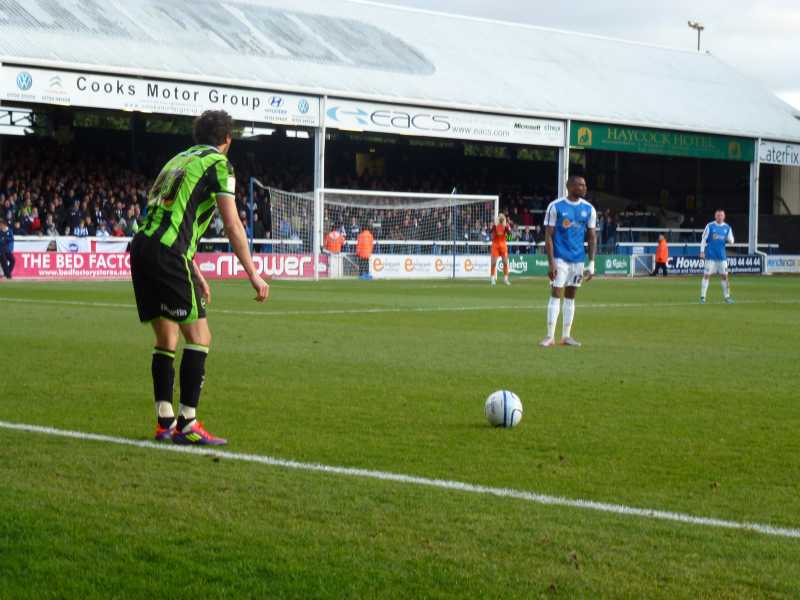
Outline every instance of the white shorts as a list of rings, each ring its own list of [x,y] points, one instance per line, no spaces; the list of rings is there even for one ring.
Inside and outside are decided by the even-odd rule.
[[[561,259],[556,259],[556,276],[551,285],[556,288],[573,287],[577,288],[581,287],[585,268],[584,263],[569,263]]]
[[[727,260],[710,260],[706,259],[704,267],[704,274],[708,276],[716,274],[723,275],[728,275],[728,267]]]

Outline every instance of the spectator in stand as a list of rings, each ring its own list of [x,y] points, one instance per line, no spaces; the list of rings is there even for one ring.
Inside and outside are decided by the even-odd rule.
[[[606,221],[607,211],[598,211],[597,218],[597,239],[602,247],[607,242]]]
[[[16,238],[16,236],[21,236],[26,235],[22,228],[21,224],[18,220],[14,222],[13,234]]]
[[[656,276],[660,269],[665,277],[668,276],[667,265],[669,254],[667,242],[664,235],[660,233],[655,258],[656,267],[650,276]]]
[[[606,251],[612,254],[616,252],[617,236],[617,223],[615,218],[608,209],[605,216],[606,242]]]
[[[248,222],[247,211],[241,210],[239,213],[240,220],[248,238],[253,238],[253,229]]]
[[[96,234],[97,228],[96,224],[92,221],[91,217],[87,216],[85,220],[86,227],[88,231],[88,235],[91,237],[95,235]]]
[[[17,216],[18,219],[22,220],[23,217],[30,216],[32,212],[32,201],[30,192],[26,192],[24,198],[23,204],[18,211]]]
[[[224,229],[224,224],[221,216],[218,211],[217,211],[215,216],[210,226],[211,234],[212,232],[213,237],[219,237],[223,235]]]
[[[86,223],[86,219],[81,218],[77,227],[75,227],[71,234],[76,237],[89,237],[89,230]]]
[[[0,213],[0,217],[8,223],[13,222],[15,214],[13,205],[10,199],[6,198],[3,203],[3,210],[1,215]]]
[[[68,213],[66,222],[68,230],[67,233],[73,233],[80,226],[83,221],[83,215],[80,206],[80,201],[75,199]]]
[[[262,240],[267,238],[267,233],[263,223],[262,222],[258,212],[256,211],[253,215],[254,222],[253,223],[253,238],[257,240]],[[265,248],[263,244],[254,246],[254,251],[261,253],[265,251]]]
[[[13,254],[14,250],[14,233],[9,229],[8,224],[5,220],[0,220],[0,266],[4,275],[7,279],[11,279],[15,264],[15,259]]]
[[[99,238],[109,238],[110,234],[105,223],[103,223],[98,226],[95,236]]]
[[[42,223],[39,215],[39,211],[37,207],[33,207],[30,217],[30,235],[41,235],[42,231]]]
[[[46,218],[44,229],[44,234],[48,237],[57,237],[59,234],[58,230],[55,224],[53,214],[48,214]]]
[[[32,219],[30,213],[20,211],[19,221],[20,225],[20,229],[23,235],[31,235]]]
[[[115,222],[111,234],[112,237],[121,238],[125,238],[125,232],[120,222]]]
[[[357,239],[361,229],[359,225],[356,217],[352,217],[351,224],[347,233],[348,237],[351,239]]]

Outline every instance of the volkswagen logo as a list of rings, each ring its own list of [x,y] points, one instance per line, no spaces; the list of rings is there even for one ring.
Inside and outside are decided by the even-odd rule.
[[[23,71],[18,74],[16,81],[18,87],[22,92],[28,91],[32,88],[33,80],[31,75],[28,71]]]
[[[307,99],[301,99],[298,104],[298,110],[299,110],[301,114],[307,114],[310,109],[310,105]]]

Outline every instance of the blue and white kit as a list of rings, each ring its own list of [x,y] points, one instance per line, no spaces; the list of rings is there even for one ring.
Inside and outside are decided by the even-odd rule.
[[[549,203],[544,222],[545,227],[554,227],[553,243],[554,255],[556,262],[556,276],[552,284],[555,288],[572,287],[581,287],[585,267],[586,251],[584,245],[587,229],[595,229],[597,219],[596,210],[590,203],[583,199],[573,202],[566,198],[561,198]]]
[[[705,274],[708,275],[718,274],[723,275],[727,274],[728,269],[726,251],[726,244],[734,244],[734,238],[731,226],[726,223],[719,224],[715,221],[711,221],[705,228],[701,241],[701,253],[705,253]]]

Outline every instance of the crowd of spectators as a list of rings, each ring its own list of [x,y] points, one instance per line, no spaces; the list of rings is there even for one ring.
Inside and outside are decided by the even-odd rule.
[[[89,151],[59,146],[54,143],[39,140],[35,143],[17,144],[5,149],[0,167],[0,219],[6,220],[15,236],[131,237],[139,230],[146,214],[148,191],[159,169],[168,157],[154,157],[137,169],[129,168],[124,158],[111,155],[98,156]],[[255,173],[265,185],[286,189],[311,188],[311,178],[290,167],[281,169],[274,173]],[[245,225],[266,236],[263,223],[250,223],[244,210],[248,192],[247,185],[250,175],[246,166],[237,172],[238,184],[237,196]],[[221,218],[213,222],[212,235],[223,235]]]
[[[52,236],[64,235],[105,237],[110,236],[124,237],[136,232],[142,221],[142,213],[146,200],[148,178],[142,173],[133,172],[110,159],[100,160],[85,156],[67,158],[54,147],[46,148],[30,145],[20,145],[12,152],[6,151],[0,168],[0,217],[9,223],[15,235]]]
[[[86,150],[38,140],[32,143],[16,145],[5,151],[0,169],[0,218],[7,221],[15,236],[130,237],[138,231],[145,217],[149,186],[167,156],[154,156],[133,170],[123,155],[116,157],[111,152],[99,157]],[[544,240],[543,215],[554,192],[545,186],[532,186],[528,188],[487,180],[485,174],[459,174],[458,185],[453,185],[453,176],[444,173],[419,179],[413,173],[403,177],[365,176],[338,176],[327,186],[340,189],[399,190],[426,193],[457,194],[500,194],[501,206],[512,224],[510,240],[514,252],[531,252]],[[491,230],[493,206],[472,203],[453,211],[449,206],[422,210],[372,211],[357,212],[332,205],[325,216],[326,230],[336,229],[353,240],[363,226],[374,229],[376,240],[412,240],[488,242]],[[256,238],[301,239],[303,226],[287,220],[273,224],[269,196],[265,188],[256,187],[256,210],[252,219],[245,205],[250,174],[254,173],[264,186],[293,191],[309,191],[312,187],[312,177],[299,166],[287,165],[261,171],[245,157],[232,157],[236,166],[241,218],[247,230]],[[610,211],[599,212],[598,229],[601,244],[614,246],[618,219]],[[222,221],[218,216],[211,223],[209,237],[224,236]]]

